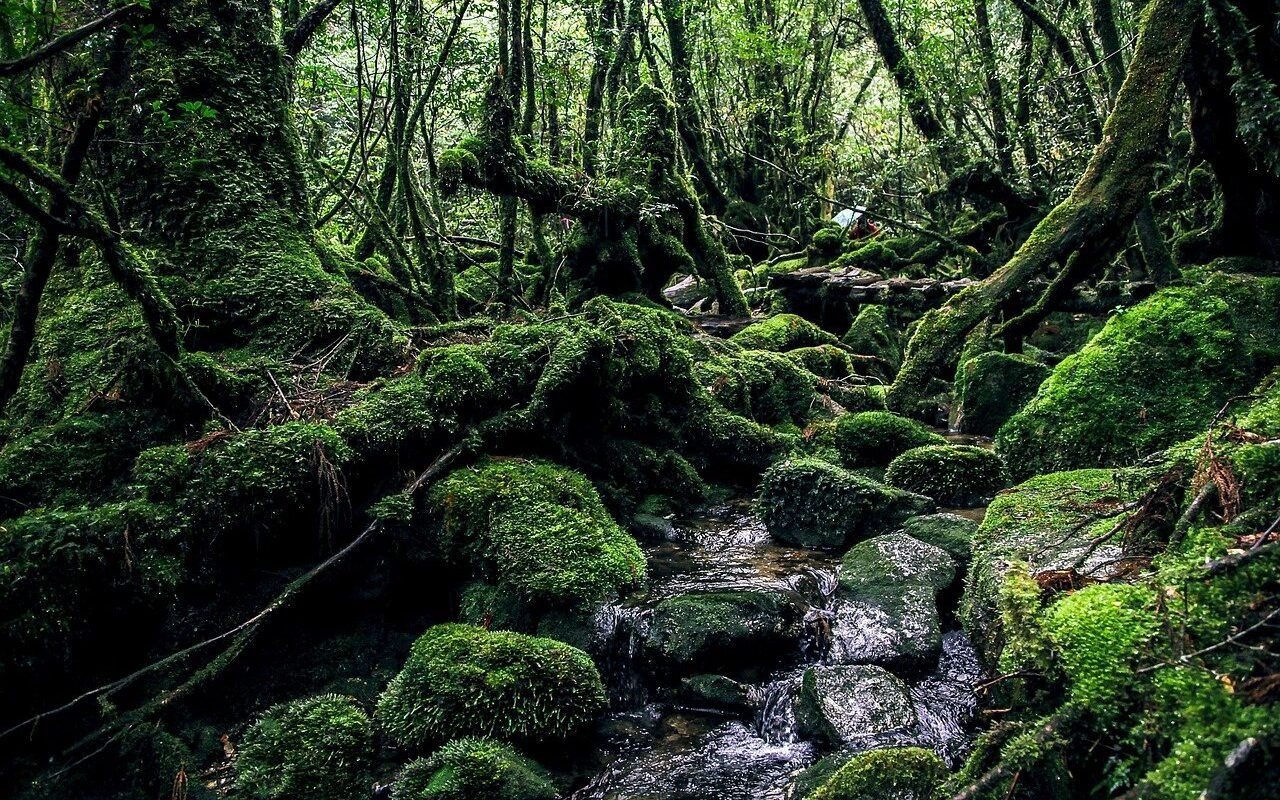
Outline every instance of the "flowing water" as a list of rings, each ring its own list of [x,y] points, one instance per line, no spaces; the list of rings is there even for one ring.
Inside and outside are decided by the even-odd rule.
[[[796,717],[796,701],[805,667],[833,660],[833,642],[843,634],[835,598],[839,561],[833,555],[775,544],[745,500],[709,510],[705,517],[676,525],[665,540],[646,547],[651,576],[646,591],[598,612],[596,638],[603,651],[596,655],[609,686],[613,711],[599,726],[590,778],[572,797],[579,800],[788,800],[794,777],[827,751],[802,738]],[[652,675],[646,667],[642,640],[653,606],[663,599],[683,594],[726,590],[759,590],[785,593],[806,606],[805,633],[797,653],[778,653],[776,670],[746,688],[750,709],[735,713],[695,707],[673,700],[675,679]],[[905,676],[919,722],[910,729],[867,741],[866,747],[911,744],[931,748],[952,766],[961,762],[970,744],[969,724],[976,708],[972,686],[983,678],[974,650],[962,632],[954,629],[943,634],[942,654],[933,671]]]

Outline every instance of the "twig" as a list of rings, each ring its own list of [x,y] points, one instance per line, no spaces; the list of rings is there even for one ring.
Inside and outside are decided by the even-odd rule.
[[[1176,661],[1168,662],[1162,662],[1137,669],[1135,674],[1147,674],[1170,666],[1185,665],[1195,658],[1217,650],[1234,643],[1261,627],[1265,626],[1273,619],[1280,615],[1280,608],[1277,608],[1265,617],[1246,628],[1216,643],[1189,654],[1181,655]]]

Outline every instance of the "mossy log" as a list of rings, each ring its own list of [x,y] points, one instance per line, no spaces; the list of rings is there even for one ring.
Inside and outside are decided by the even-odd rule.
[[[1198,4],[1174,0],[1155,0],[1147,8],[1138,45],[1129,73],[1105,127],[1102,141],[1072,193],[1042,221],[1012,259],[988,278],[956,295],[945,306],[924,316],[909,344],[905,362],[887,396],[890,408],[913,411],[920,405],[931,377],[944,371],[956,359],[965,336],[1030,281],[1044,275],[1052,265],[1077,252],[1100,264],[1121,245],[1150,188],[1154,163],[1164,145],[1171,105],[1199,11]]]

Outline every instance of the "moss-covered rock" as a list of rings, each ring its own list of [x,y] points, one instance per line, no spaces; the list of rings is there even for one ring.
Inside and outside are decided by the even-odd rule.
[[[899,369],[903,355],[903,342],[901,333],[892,326],[889,317],[889,309],[881,305],[868,305],[861,308],[841,340],[857,353],[876,357],[882,366],[877,374],[882,380],[890,381]]]
[[[740,350],[716,355],[695,365],[694,372],[700,383],[723,408],[764,424],[804,423],[817,409],[816,376],[795,359],[784,354],[760,350]]]
[[[1029,402],[1051,371],[1047,366],[1027,356],[988,352],[962,363],[956,374],[955,388],[956,406],[952,411],[953,427],[967,433],[989,436],[995,435],[1002,425]]]
[[[944,550],[901,533],[894,533],[868,539],[853,546],[842,559],[836,596],[833,606],[834,620],[831,631],[829,661],[836,664],[865,663],[917,667],[934,660],[942,647],[942,633],[937,598],[940,591],[951,585],[955,576],[955,563]]]
[[[324,695],[281,704],[266,711],[246,732],[240,744],[236,766],[238,794],[258,800],[283,800],[287,798],[310,797],[328,800],[362,800],[368,796],[373,755],[372,726],[368,715],[350,698],[337,695]]]
[[[839,380],[855,374],[855,366],[849,353],[840,347],[830,344],[799,348],[790,351],[786,354],[806,370],[822,378]]]
[[[762,480],[758,505],[762,518],[772,535],[781,541],[806,547],[841,548],[853,540],[892,528],[908,517],[932,511],[932,503],[928,498],[889,487],[824,461],[812,458],[796,458],[779,462],[767,471]]]
[[[733,591],[681,595],[663,600],[654,608],[645,643],[651,653],[683,670],[730,668],[740,671],[755,666],[768,666],[787,657],[799,644],[803,609],[797,601],[780,593],[756,591]]]
[[[738,713],[747,712],[753,708],[750,687],[723,675],[701,674],[682,678],[678,695],[686,702],[698,707],[715,709]]]
[[[903,530],[914,538],[941,548],[960,564],[965,565],[969,562],[972,546],[972,539],[979,526],[976,521],[953,513],[940,513],[913,517],[903,522]]]
[[[996,442],[1017,478],[1064,469],[1125,464],[1202,432],[1225,401],[1252,388],[1280,359],[1280,280],[1214,273],[1200,285],[1167,288],[1132,309],[1116,314],[1082,351],[1059,364],[1030,403],[1001,428]]]
[[[799,348],[823,345],[839,345],[838,338],[799,316],[792,314],[780,314],[762,321],[754,323],[731,337],[731,341],[747,349],[771,351],[781,353]]]
[[[415,642],[403,670],[392,680],[378,701],[376,717],[381,727],[397,746],[416,751],[457,737],[492,736],[507,740],[530,741],[565,738],[584,728],[604,706],[605,696],[599,673],[586,653],[559,642],[511,632],[496,632],[460,623],[434,626]]]
[[[414,760],[404,767],[392,786],[392,800],[538,800],[554,800],[560,796],[545,770],[507,745],[491,739],[472,737],[450,741],[431,756]]]
[[[896,457],[889,465],[885,474],[885,482],[892,486],[931,497],[941,505],[961,507],[979,506],[985,503],[1005,485],[1004,468],[1000,458],[994,452],[980,447],[965,445],[935,445],[914,448]]]
[[[834,434],[834,443],[846,465],[850,467],[886,466],[897,456],[910,449],[924,446],[946,444],[946,439],[917,422],[885,411],[870,411],[845,415],[837,419]]]
[[[636,542],[613,521],[590,482],[580,475],[547,462],[500,458],[454,471],[430,490],[427,505],[445,551],[462,554],[478,571],[513,590],[536,608],[572,606],[598,600],[637,584],[645,573],[645,562]]]
[[[805,800],[934,800],[941,785],[947,776],[945,764],[932,752],[919,747],[879,749],[856,754],[814,790],[805,796]]]
[[[803,675],[797,706],[797,721],[802,731],[833,746],[866,746],[893,734],[905,732],[917,723],[917,716],[904,682],[880,666],[817,666],[808,668]]]

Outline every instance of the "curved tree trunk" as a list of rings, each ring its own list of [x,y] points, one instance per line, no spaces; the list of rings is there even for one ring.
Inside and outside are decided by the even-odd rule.
[[[955,360],[966,335],[1031,279],[1045,273],[1053,265],[1088,244],[1097,264],[1116,252],[1149,191],[1154,161],[1163,150],[1173,96],[1179,81],[1195,22],[1202,12],[1201,3],[1184,0],[1152,0],[1145,13],[1142,32],[1131,68],[1105,127],[1101,142],[1070,196],[1051,211],[1009,262],[987,279],[956,296],[943,307],[927,314],[920,322],[910,342],[904,364],[888,393],[889,407],[901,412],[917,412],[931,380]]]

